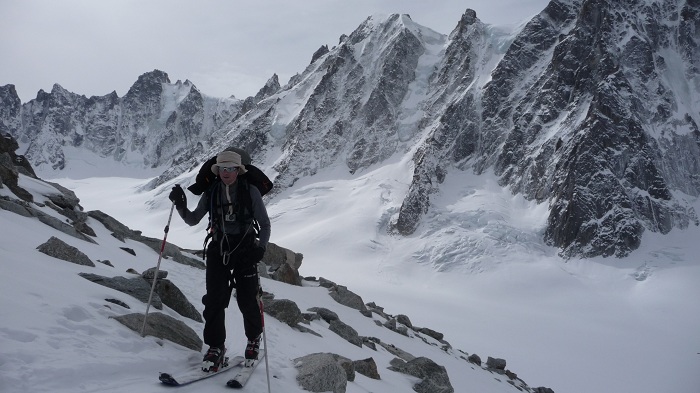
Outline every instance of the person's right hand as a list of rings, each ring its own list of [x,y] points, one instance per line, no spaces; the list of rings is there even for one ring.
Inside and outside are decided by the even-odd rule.
[[[179,184],[173,187],[169,195],[169,199],[173,202],[178,210],[186,208],[187,202],[186,196],[183,189],[182,189]]]

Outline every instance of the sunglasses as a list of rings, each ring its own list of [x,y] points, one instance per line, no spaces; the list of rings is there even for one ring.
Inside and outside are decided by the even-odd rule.
[[[238,172],[239,170],[239,168],[237,167],[219,167],[220,171],[230,173],[234,172]]]

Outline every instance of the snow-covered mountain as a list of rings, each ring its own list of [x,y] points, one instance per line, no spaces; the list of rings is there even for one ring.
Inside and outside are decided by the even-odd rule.
[[[243,102],[233,99],[216,99],[202,95],[190,81],[171,83],[166,73],[157,70],[140,76],[124,97],[118,97],[115,92],[99,97],[87,97],[69,92],[56,83],[50,93],[39,91],[37,98],[21,106],[17,106],[16,93],[12,84],[0,89],[5,115],[5,126],[26,148],[26,154],[34,165],[63,171],[70,159],[67,148],[79,148],[93,152],[101,157],[109,157],[126,164],[135,164],[140,168],[159,167],[173,163],[178,157],[200,154],[211,133],[233,119],[239,112]]]
[[[541,13],[512,33],[483,24],[472,9],[466,11],[449,37],[414,23],[408,15],[372,16],[330,50],[324,45],[314,54],[312,63],[282,87],[274,75],[257,96],[242,100],[204,97],[190,82],[170,84],[165,72],[155,71],[142,75],[126,95],[85,98],[55,86],[51,93],[40,92],[36,99],[21,105],[11,84],[0,88],[0,124],[26,148],[26,155],[39,171],[66,167],[66,147],[77,147],[125,163],[165,170],[149,185],[153,188],[196,168],[201,160],[232,144],[249,150],[264,169],[275,175],[276,193],[295,186],[299,180],[339,167],[349,176],[408,156],[412,161],[410,184],[387,230],[404,236],[436,230],[426,226],[426,215],[435,211],[435,200],[446,178],[495,172],[499,184],[513,193],[549,206],[544,240],[567,256],[625,256],[639,247],[644,231],[664,233],[700,223],[691,202],[700,194],[699,105],[700,101],[698,3],[679,0],[641,0],[622,2],[607,0],[554,0]]]

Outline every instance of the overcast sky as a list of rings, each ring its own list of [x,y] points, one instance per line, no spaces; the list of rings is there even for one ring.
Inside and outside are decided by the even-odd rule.
[[[451,33],[466,8],[473,8],[483,22],[496,25],[513,25],[529,19],[544,9],[549,0],[262,0],[253,1],[209,0],[186,1],[182,0],[0,0],[0,86],[14,84],[23,103],[35,98],[40,88],[48,92],[56,82],[70,91],[88,96],[110,94],[114,89],[121,98],[141,74],[157,69],[167,72],[172,82],[189,79],[204,93],[211,96],[244,98],[255,94],[273,74],[277,73],[282,85],[309,64],[312,54],[322,45],[335,46],[341,34],[351,34],[368,16],[377,14],[408,13],[415,22],[444,34]]]

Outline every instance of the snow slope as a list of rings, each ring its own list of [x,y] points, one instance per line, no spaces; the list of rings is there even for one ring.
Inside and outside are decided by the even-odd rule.
[[[563,260],[541,242],[545,209],[497,187],[494,177],[450,173],[430,219],[443,223],[441,233],[429,242],[417,235],[405,238],[388,235],[385,228],[397,210],[410,179],[405,178],[407,162],[399,161],[351,177],[328,171],[301,181],[294,190],[287,191],[268,204],[273,227],[271,241],[304,254],[301,275],[323,277],[344,285],[393,314],[407,314],[414,324],[442,332],[453,348],[480,355],[507,359],[507,367],[532,387],[547,386],[559,393],[614,392],[652,393],[661,391],[695,393],[700,385],[700,335],[700,265],[697,260],[699,231],[695,226],[666,236],[647,233],[640,249],[624,259]],[[18,342],[9,353],[3,348],[3,378],[7,378],[8,354],[20,353],[28,341],[40,348],[25,364],[35,365],[51,345],[40,338],[57,333],[57,321],[72,321],[70,326],[94,325],[93,336],[106,336],[93,347],[77,344],[66,357],[80,357],[81,351],[95,351],[138,363],[139,367],[111,363],[114,374],[133,373],[132,386],[152,390],[150,376],[174,360],[191,355],[170,345],[145,344],[102,317],[110,312],[70,290],[77,279],[66,277],[66,286],[52,274],[50,285],[39,281],[32,290],[13,282],[32,310],[3,333]],[[53,179],[76,192],[86,210],[100,209],[148,236],[161,237],[169,209],[168,186],[146,193],[136,192],[147,179],[109,178],[63,179]],[[313,345],[311,338],[291,332],[273,320],[269,325],[274,391],[287,391],[295,376],[290,361]],[[440,359],[435,361],[446,366],[456,391],[497,392],[503,384],[488,384],[479,374],[463,373],[464,363]],[[396,377],[380,366],[381,382],[363,380],[349,387],[347,391],[412,391],[405,377]],[[200,248],[205,227],[187,227],[175,216],[167,240],[186,248]],[[165,262],[174,282],[188,289],[192,299],[198,299],[203,290],[203,275]],[[288,296],[303,305],[315,303],[320,296],[306,288],[279,288],[279,284],[265,281],[266,289],[273,288],[279,299]],[[447,243],[458,242],[469,257],[460,261],[444,251]],[[29,247],[20,247],[26,236],[18,236],[7,245],[18,259]],[[236,311],[227,316],[234,335],[240,333]],[[1,313],[16,312],[17,307],[4,298]],[[346,344],[340,341],[322,345],[328,352]],[[58,389],[74,385],[56,374]],[[157,256],[152,253],[139,269],[154,265]],[[360,335],[381,335],[370,326]],[[47,305],[63,297],[61,307]],[[41,315],[43,307],[53,310],[51,315]],[[95,384],[104,383],[104,376],[95,376]],[[197,199],[188,193],[190,208]],[[16,260],[9,273],[21,268]],[[340,318],[359,318],[353,312]],[[41,271],[29,265],[27,273]],[[48,295],[43,287],[53,287]]]

